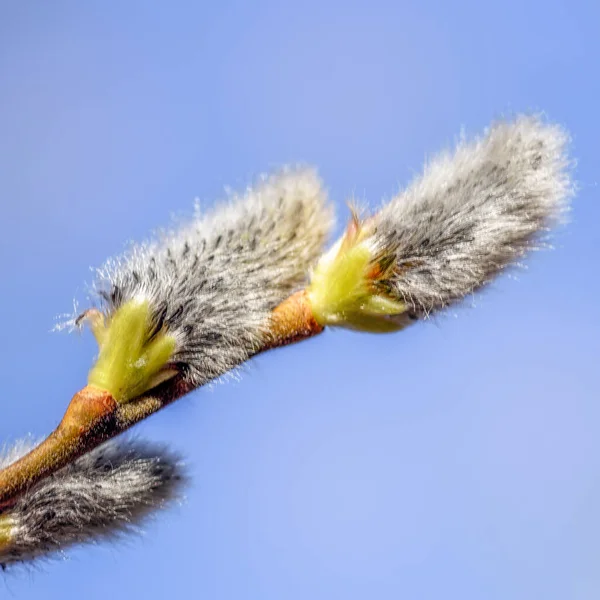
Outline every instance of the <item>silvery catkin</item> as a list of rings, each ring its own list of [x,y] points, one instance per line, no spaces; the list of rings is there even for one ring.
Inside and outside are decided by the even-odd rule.
[[[199,215],[188,225],[153,242],[135,247],[123,257],[110,261],[98,271],[97,289],[102,298],[102,310],[108,319],[129,300],[139,300],[148,302],[154,326],[148,335],[163,330],[175,339],[175,350],[169,362],[177,366],[193,386],[201,385],[223,374],[246,360],[262,346],[265,325],[271,310],[305,283],[309,269],[320,255],[332,225],[332,213],[319,179],[311,169],[288,169],[264,179],[256,186],[220,205],[209,214]]]
[[[499,122],[493,125],[482,138],[460,143],[454,153],[442,153],[429,162],[422,175],[384,207],[373,219],[376,232],[370,241],[375,261],[393,261],[394,268],[390,277],[384,282],[390,293],[405,303],[413,316],[422,317],[462,299],[491,281],[498,273],[538,246],[546,230],[556,224],[564,213],[573,190],[569,175],[570,164],[566,154],[568,136],[562,128],[532,116],[522,116],[511,122]]]
[[[482,138],[461,142],[454,152],[441,153],[427,164],[422,175],[372,216],[362,220],[355,214],[344,236],[321,258],[314,271],[308,293],[316,319],[322,325],[335,325],[370,331],[395,331],[463,299],[484,286],[507,267],[513,265],[528,252],[540,246],[547,230],[558,222],[567,209],[574,188],[570,180],[570,162],[566,153],[568,137],[563,129],[532,116],[521,116],[513,121],[495,123]]]

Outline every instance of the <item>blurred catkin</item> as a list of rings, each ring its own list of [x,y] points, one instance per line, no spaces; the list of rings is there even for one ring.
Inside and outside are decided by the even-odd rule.
[[[147,516],[178,498],[185,476],[180,460],[174,453],[162,447],[130,439],[107,442],[50,477],[45,478],[19,498],[14,506],[0,514],[0,565],[5,566],[51,555],[76,543],[114,538],[135,529]],[[0,467],[6,466],[30,449],[32,444],[20,443],[0,458]]]

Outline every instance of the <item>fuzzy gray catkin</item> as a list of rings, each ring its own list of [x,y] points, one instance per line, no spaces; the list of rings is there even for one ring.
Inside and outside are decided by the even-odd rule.
[[[102,298],[102,310],[108,318],[128,300],[139,299],[149,302],[155,332],[163,328],[175,339],[176,347],[170,362],[178,365],[192,385],[201,385],[223,374],[246,360],[262,346],[265,323],[271,310],[305,283],[309,268],[319,256],[331,229],[333,217],[320,181],[314,172],[306,169],[292,170],[288,169],[264,179],[257,185],[206,215],[200,215],[189,225],[154,242],[135,247],[123,257],[110,261],[98,271],[97,290]]]
[[[462,141],[454,152],[439,155],[429,162],[422,175],[374,216],[375,233],[369,243],[373,251],[374,261],[394,262],[393,273],[385,283],[390,294],[405,303],[412,317],[420,318],[462,299],[491,281],[498,273],[538,246],[545,231],[558,222],[566,209],[573,190],[569,174],[570,164],[566,154],[567,134],[560,126],[548,124],[536,116],[522,116],[511,122],[500,122],[492,126],[483,137],[470,142]]]
[[[4,527],[9,527],[11,542],[7,547],[0,547],[0,565],[4,566],[47,556],[76,543],[113,538],[132,530],[152,512],[162,508],[178,497],[185,477],[178,457],[164,448],[134,440],[119,440],[104,444],[53,475],[44,479],[17,500],[15,505],[0,515]],[[30,449],[31,444],[20,444],[0,459],[0,467],[6,466]]]

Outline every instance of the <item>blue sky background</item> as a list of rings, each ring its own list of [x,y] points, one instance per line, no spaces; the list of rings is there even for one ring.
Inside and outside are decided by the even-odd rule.
[[[224,185],[242,189],[254,176],[286,163],[301,161],[317,165],[340,212],[340,231],[346,216],[344,201],[352,194],[375,205],[408,182],[428,155],[451,143],[462,128],[476,134],[495,117],[540,109],[571,130],[580,189],[569,226],[555,237],[556,250],[535,255],[517,278],[505,277],[478,299],[476,308],[460,309],[396,335],[380,337],[338,332],[254,359],[240,381],[197,392],[136,428],[141,436],[170,443],[187,458],[193,480],[186,501],[148,526],[143,537],[71,551],[68,559],[2,578],[0,596],[27,599],[104,598],[314,599],[597,599],[600,595],[600,324],[598,313],[600,238],[598,191],[600,7],[589,0],[422,1],[190,2],[1,1],[0,6],[0,258],[2,333],[0,356],[3,393],[0,439],[9,441],[28,433],[46,435],[57,423],[72,394],[83,385],[95,350],[91,336],[50,333],[56,315],[71,311],[73,296],[84,300],[90,269],[176,215],[190,214],[195,196],[208,205],[224,196]]]

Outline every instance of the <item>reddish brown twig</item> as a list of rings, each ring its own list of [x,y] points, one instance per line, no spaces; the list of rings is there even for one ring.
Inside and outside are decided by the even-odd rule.
[[[88,385],[75,394],[56,430],[30,452],[0,472],[0,509],[7,508],[24,492],[31,486],[82,456],[104,442],[118,435],[137,423],[194,389],[181,375],[160,385],[150,393],[120,405],[107,391]],[[324,329],[314,319],[304,290],[294,294],[274,309],[265,330],[265,343],[259,352],[301,341],[319,333]]]

